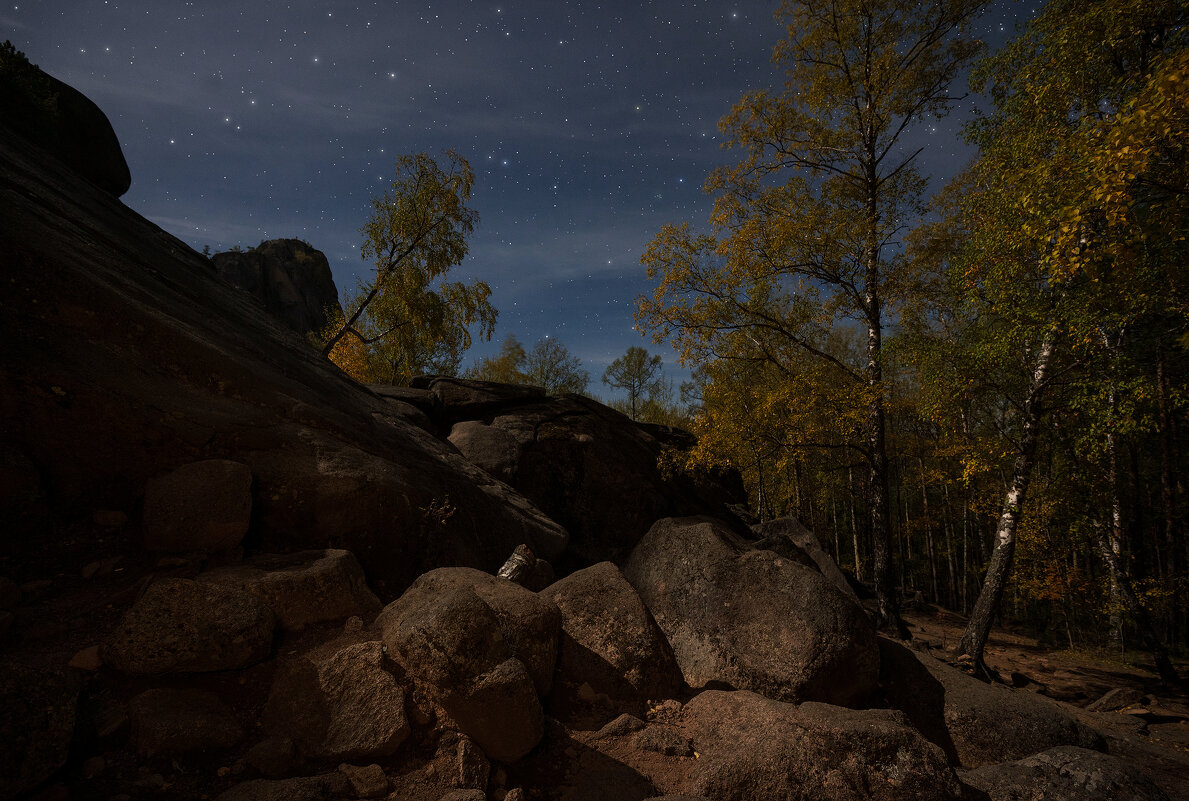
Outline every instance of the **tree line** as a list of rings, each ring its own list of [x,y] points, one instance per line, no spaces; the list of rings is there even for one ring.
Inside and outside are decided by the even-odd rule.
[[[651,373],[656,358],[634,347],[605,372],[603,382],[626,389],[626,413],[682,421],[700,437],[685,469],[733,466],[743,474],[759,517],[795,514],[817,531],[843,566],[875,587],[880,627],[904,634],[899,603],[911,592],[971,615],[959,648],[982,673],[985,642],[996,615],[1023,621],[1071,645],[1143,641],[1164,677],[1174,677],[1166,650],[1189,642],[1189,542],[1184,531],[1185,416],[1189,393],[1189,309],[1186,304],[1187,79],[1184,0],[1050,0],[999,53],[985,54],[972,31],[986,0],[786,0],[777,16],[787,35],[773,50],[783,86],[745,94],[719,125],[735,160],[707,177],[714,210],[704,227],[685,222],[662,227],[641,258],[654,290],[637,301],[637,327],[673,347],[694,373],[681,410],[671,385]],[[419,372],[456,374],[473,333],[490,340],[496,319],[487,284],[445,281],[444,274],[461,260],[477,215],[467,205],[474,176],[465,160],[450,151],[441,165],[423,153],[400,160],[391,192],[375,200],[362,254],[376,263],[375,275],[348,294],[344,315],[323,334],[323,353],[360,380],[401,383]],[[932,195],[919,165],[926,130],[962,99],[954,83],[965,74],[987,103],[964,131],[978,155],[946,188]],[[555,339],[527,348],[510,337],[497,355],[478,361],[466,375],[585,393],[590,377]]]
[[[959,648],[985,673],[982,654],[993,618],[1003,612],[1074,644],[1134,638],[1152,651],[1162,676],[1174,678],[1165,645],[1186,643],[1187,543],[1181,516],[1189,309],[1186,298],[1186,5],[1176,0],[1051,0],[1003,51],[983,56],[969,29],[985,4],[979,0],[944,0],[924,6],[899,0],[789,0],[778,14],[788,33],[773,54],[785,77],[784,89],[747,93],[720,124],[739,160],[709,175],[714,212],[703,230],[686,223],[663,227],[642,258],[655,289],[638,301],[637,322],[697,368],[696,464],[731,463],[743,471],[760,515],[797,514],[824,536],[841,563],[876,586],[881,625],[897,631],[900,591],[914,592],[972,615]],[[918,165],[920,130],[951,110],[957,96],[950,85],[972,62],[971,83],[990,103],[965,129],[978,157],[932,199]]]

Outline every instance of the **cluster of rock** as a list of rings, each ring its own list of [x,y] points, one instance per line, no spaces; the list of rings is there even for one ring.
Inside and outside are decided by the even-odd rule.
[[[810,533],[791,520],[750,529],[727,510],[737,485],[664,474],[656,465],[670,433],[648,430],[587,399],[493,384],[430,377],[409,388],[362,388],[315,355],[294,331],[262,314],[259,302],[215,276],[203,258],[0,127],[0,241],[11,281],[0,282],[0,334],[7,346],[0,367],[0,496],[10,528],[0,589],[0,797],[49,799],[423,799],[449,801],[549,799],[873,799],[1162,798],[1160,790],[1132,767],[1103,753],[1104,740],[1056,702],[981,683],[933,658],[878,636],[845,578]]]
[[[255,798],[482,798],[691,797],[711,799],[959,799],[973,787],[996,801],[1017,798],[1021,788],[1047,787],[1045,798],[1161,799],[1161,790],[1132,767],[1103,753],[1104,740],[1058,704],[1028,693],[983,684],[932,657],[876,635],[858,603],[790,540],[748,539],[709,517],[657,521],[632,550],[623,569],[608,561],[580,569],[536,592],[508,579],[464,566],[429,570],[386,606],[370,591],[352,554],[336,549],[260,556],[199,572],[191,578],[154,576],[105,637],[82,675],[47,685],[46,676],[5,668],[3,732],[15,736],[0,791],[13,795],[33,788],[61,769],[82,727],[91,746],[66,773],[91,765],[92,775],[71,788],[78,798],[134,796],[145,781],[174,786],[188,768],[198,788],[222,801]],[[43,715],[32,714],[26,699],[55,694]],[[111,755],[122,751],[136,756],[129,764]],[[103,704],[79,698],[83,687]]]

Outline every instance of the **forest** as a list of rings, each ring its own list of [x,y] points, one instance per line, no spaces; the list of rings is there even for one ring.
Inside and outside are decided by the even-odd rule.
[[[960,649],[980,667],[989,627],[998,619],[1026,626],[1054,645],[1145,649],[1167,678],[1172,654],[1189,646],[1189,541],[1184,530],[1189,327],[1186,259],[1189,103],[1184,0],[1049,0],[1003,49],[988,53],[974,35],[983,0],[792,2],[778,14],[787,34],[772,53],[784,85],[746,93],[721,121],[725,163],[705,180],[715,204],[709,221],[678,221],[659,230],[640,258],[653,290],[637,300],[637,330],[673,347],[694,376],[679,394],[650,372],[621,409],[635,418],[686,426],[699,438],[694,450],[672,456],[670,468],[695,472],[728,466],[741,471],[757,518],[794,515],[815,531],[844,569],[875,588],[882,628],[898,630],[900,602],[911,598],[971,615]],[[433,284],[463,257],[476,214],[466,206],[473,178],[466,160],[450,152],[443,167],[424,155],[406,158],[363,233],[377,273],[348,296],[347,311],[323,336],[324,353],[359,379],[399,383],[419,372],[458,373],[473,329],[490,339],[496,316],[483,281]],[[465,375],[587,392],[589,377],[557,341],[529,351],[511,337],[501,352],[466,369]],[[965,82],[981,108],[963,131],[977,155],[949,185],[936,189],[919,167],[923,129],[967,98]],[[624,388],[655,362],[643,348],[633,348],[602,379]]]

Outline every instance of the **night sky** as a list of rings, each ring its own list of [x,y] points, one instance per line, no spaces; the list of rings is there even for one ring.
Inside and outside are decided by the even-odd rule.
[[[780,85],[769,54],[783,31],[772,19],[779,2],[563,2],[559,0],[463,2],[276,2],[261,0],[25,0],[0,7],[0,29],[32,62],[90,96],[110,117],[132,172],[132,186],[122,202],[194,247],[219,251],[281,237],[300,237],[326,253],[341,292],[368,271],[358,252],[369,199],[388,186],[397,154],[456,148],[477,171],[472,205],[480,215],[467,258],[449,277],[478,277],[492,285],[499,321],[493,342],[477,345],[462,363],[494,351],[509,332],[528,345],[545,335],[557,338],[585,363],[594,391],[610,395],[598,380],[607,364],[633,344],[661,353],[671,376],[681,379],[674,355],[633,331],[633,298],[649,289],[638,258],[660,225],[669,222],[705,223],[712,201],[700,190],[708,171],[735,158],[721,149],[716,123],[746,90]],[[920,166],[938,182],[953,174],[970,155],[957,134],[963,113],[917,133],[927,146]],[[1000,44],[1035,4],[999,0],[978,26],[988,41]]]

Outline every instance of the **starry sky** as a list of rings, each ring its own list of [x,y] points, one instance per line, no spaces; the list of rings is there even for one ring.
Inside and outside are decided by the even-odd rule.
[[[529,345],[546,335],[560,340],[592,375],[592,391],[614,396],[598,379],[609,362],[635,344],[661,354],[670,377],[683,378],[673,353],[644,339],[633,328],[634,297],[648,290],[639,255],[662,224],[687,220],[701,226],[712,204],[700,187],[709,171],[734,157],[722,149],[716,124],[745,91],[779,85],[781,77],[769,59],[782,30],[772,17],[778,0],[682,0],[583,2],[537,0],[11,0],[0,8],[0,33],[47,72],[82,90],[106,112],[122,144],[133,180],[122,202],[199,250],[251,246],[269,238],[300,237],[327,254],[340,292],[369,271],[358,252],[370,199],[388,186],[398,154],[456,148],[476,170],[472,204],[480,215],[467,258],[449,277],[488,281],[500,316],[493,342],[475,345],[462,364],[495,351],[508,333]],[[971,156],[957,134],[965,114],[961,111],[915,134],[927,146],[919,165],[939,183],[951,175]],[[978,26],[991,45],[1001,44],[1037,1],[998,0]]]

